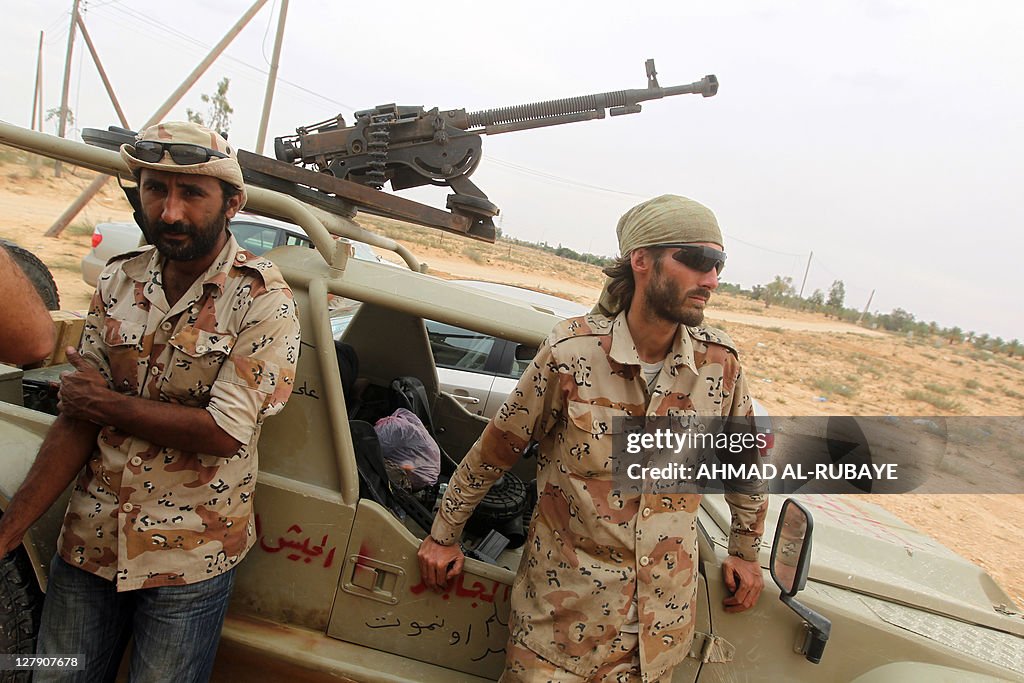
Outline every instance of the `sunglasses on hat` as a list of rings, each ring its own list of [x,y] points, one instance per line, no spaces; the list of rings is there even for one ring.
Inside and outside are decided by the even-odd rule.
[[[701,273],[708,273],[714,268],[719,275],[722,271],[727,257],[725,252],[711,247],[691,244],[665,243],[656,246],[677,249],[672,255],[673,259],[686,266]]]
[[[188,143],[168,143],[150,140],[139,140],[134,143],[134,153],[131,155],[140,161],[150,163],[157,163],[161,161],[165,153],[170,155],[171,159],[178,165],[193,165],[205,163],[212,158],[228,158],[228,154],[199,145]]]

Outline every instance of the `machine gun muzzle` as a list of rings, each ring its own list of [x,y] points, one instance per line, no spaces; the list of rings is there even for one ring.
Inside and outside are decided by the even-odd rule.
[[[466,131],[496,134],[574,122],[604,118],[606,108],[611,117],[641,112],[640,102],[685,94],[699,94],[705,97],[714,96],[718,90],[718,81],[715,75],[707,75],[699,81],[685,85],[662,87],[658,85],[653,58],[645,63],[648,79],[648,88],[616,91],[473,112],[468,114],[465,127]]]

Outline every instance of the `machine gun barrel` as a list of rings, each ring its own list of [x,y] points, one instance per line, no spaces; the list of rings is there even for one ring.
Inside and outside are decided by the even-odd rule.
[[[713,75],[708,75],[699,81],[686,85],[663,87],[652,86],[642,89],[623,90],[603,93],[472,112],[467,115],[465,130],[490,134],[497,134],[566,123],[604,118],[606,108],[612,116],[640,112],[640,102],[684,94],[699,94],[705,97],[715,96],[718,89],[718,79]],[[652,76],[651,81],[656,84]]]

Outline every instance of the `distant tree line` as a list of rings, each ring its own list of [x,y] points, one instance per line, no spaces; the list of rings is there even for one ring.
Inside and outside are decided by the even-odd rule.
[[[967,342],[980,352],[1003,353],[1012,358],[1024,356],[1024,345],[1017,339],[1006,341],[999,337],[963,331],[960,327],[942,328],[935,322],[918,321],[913,314],[901,308],[882,314],[859,311],[845,306],[845,283],[841,280],[835,280],[826,292],[817,289],[807,297],[799,297],[791,278],[778,275],[771,282],[748,289],[724,281],[719,284],[719,291],[742,296],[763,302],[766,308],[776,305],[791,309],[815,312],[844,321],[925,339],[932,338],[946,340],[950,344]],[[554,247],[545,242],[532,242],[505,235],[499,227],[497,231],[498,239],[512,244],[533,248],[565,258],[602,267],[613,264],[614,259],[587,253],[581,253],[560,244]]]
[[[603,268],[612,264],[614,259],[589,253],[581,253],[560,244],[554,248],[546,242],[533,242],[512,237],[505,235],[498,227],[497,232],[498,239],[517,245],[534,248],[561,257],[598,266]]]
[[[1024,356],[1024,345],[1017,339],[1007,341],[998,336],[993,337],[986,333],[977,334],[973,331],[964,332],[959,326],[943,328],[934,321],[928,322],[917,320],[913,314],[901,308],[896,308],[888,313],[878,313],[862,312],[845,306],[845,286],[842,280],[835,280],[826,294],[819,289],[806,298],[800,297],[793,286],[792,278],[777,275],[771,282],[755,286],[748,290],[729,283],[721,282],[718,290],[763,302],[766,308],[776,305],[791,309],[811,311],[852,323],[904,334],[923,339],[932,338],[944,340],[951,344],[966,342],[979,351],[1005,354],[1011,358]]]

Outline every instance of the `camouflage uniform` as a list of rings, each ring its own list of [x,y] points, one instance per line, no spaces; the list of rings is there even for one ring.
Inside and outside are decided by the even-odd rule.
[[[290,289],[273,263],[241,249],[232,236],[211,266],[173,306],[168,306],[162,285],[162,258],[154,248],[133,252],[110,264],[101,275],[87,318],[81,350],[115,390],[128,395],[207,409],[219,427],[243,445],[229,458],[161,447],[107,425],[99,432],[96,450],[75,484],[57,550],[64,561],[115,582],[118,591],[198,582],[229,570],[242,559],[255,540],[252,501],[257,469],[257,444],[263,419],[280,411],[291,393],[299,347],[299,325]]]
[[[556,326],[515,389],[458,468],[444,496],[430,535],[441,544],[455,543],[475,505],[501,473],[512,466],[532,439],[539,441],[537,486],[539,497],[512,593],[509,670],[518,664],[512,656],[520,644],[567,671],[586,678],[596,676],[603,665],[619,658],[619,635],[636,595],[640,629],[637,651],[644,681],[658,680],[687,655],[693,638],[696,582],[698,494],[624,494],[612,480],[612,434],[615,416],[751,415],[751,401],[732,342],[724,334],[705,327],[681,327],[651,391],[645,382],[624,312],[613,319],[597,314],[570,319]],[[725,494],[733,513],[729,552],[746,560],[757,560],[767,504],[764,494]]]

